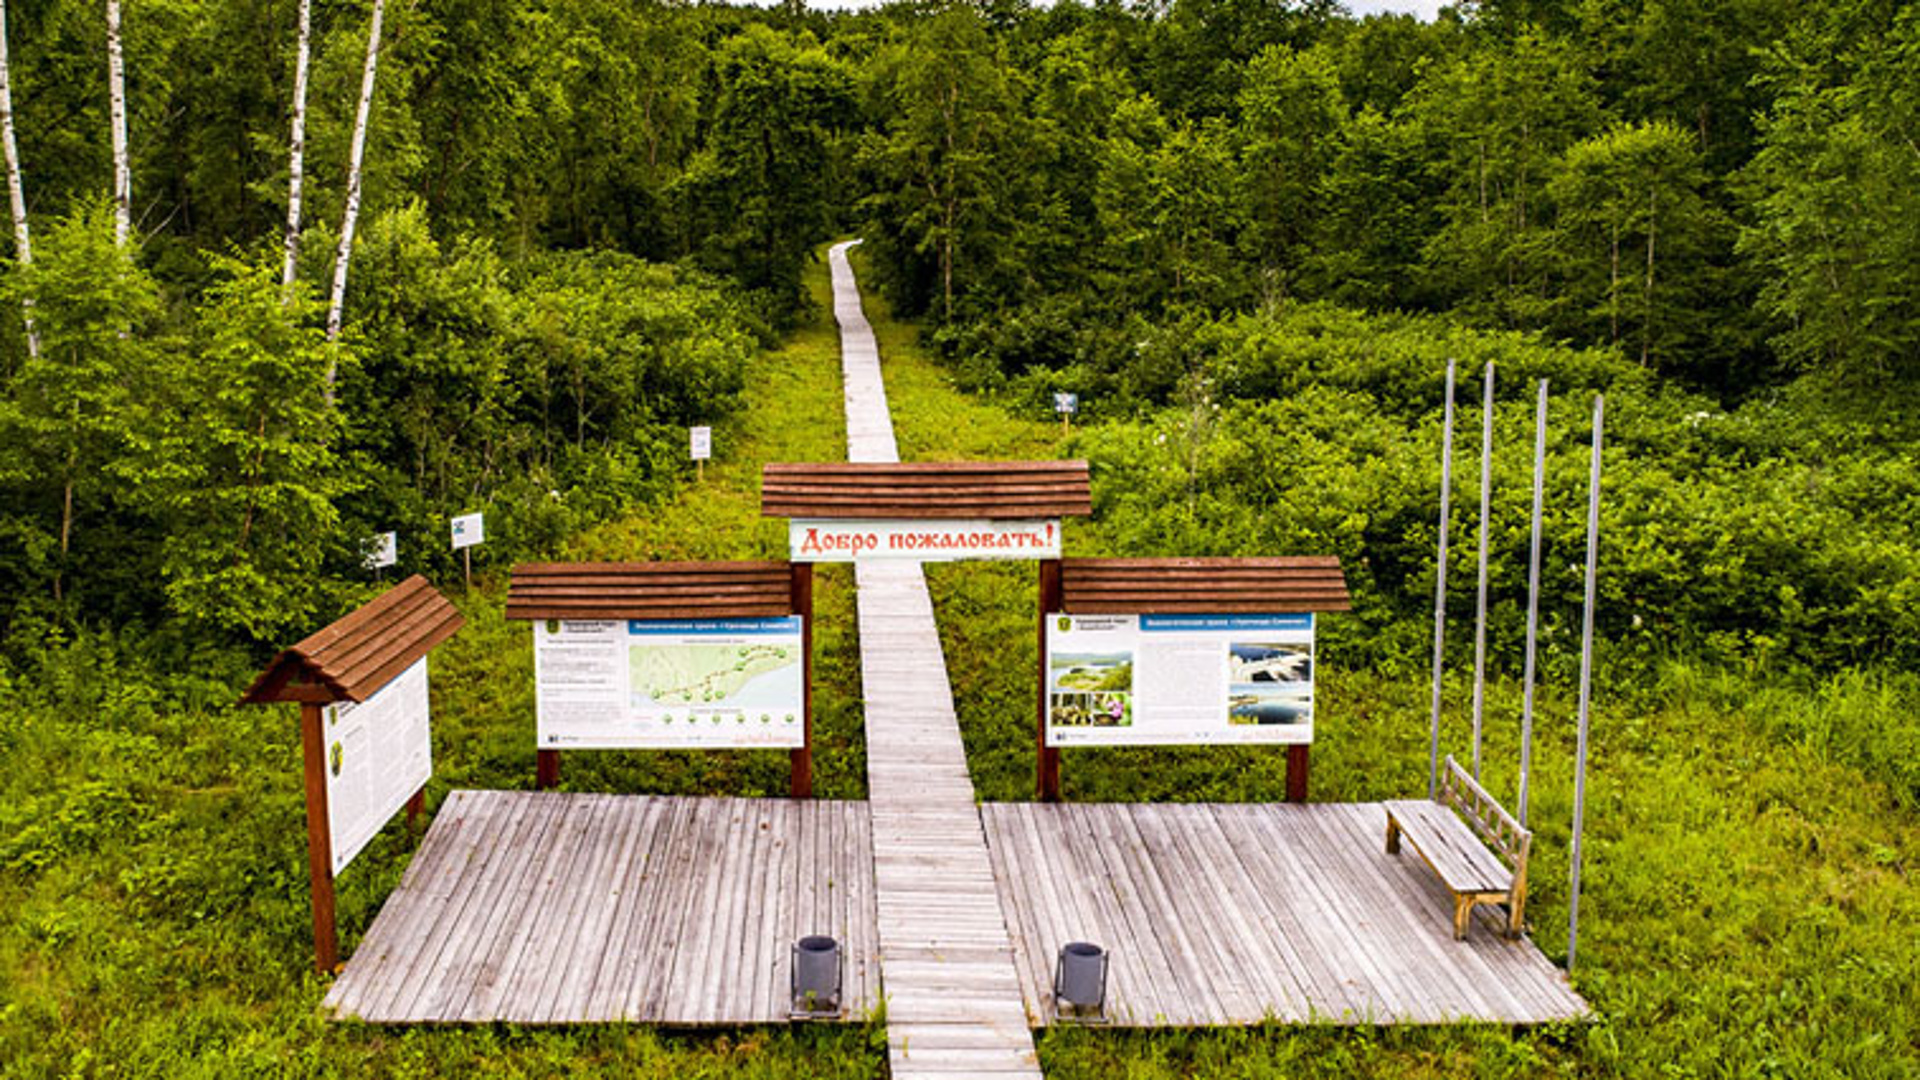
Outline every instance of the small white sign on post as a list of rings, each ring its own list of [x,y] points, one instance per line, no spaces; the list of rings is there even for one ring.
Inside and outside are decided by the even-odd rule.
[[[451,544],[454,551],[484,543],[484,514],[477,513],[459,516],[450,519],[451,535]]]
[[[1066,392],[1055,392],[1053,395],[1055,412],[1068,415],[1077,413],[1078,403],[1078,393]]]
[[[711,458],[711,426],[696,426],[690,428],[690,455],[692,460],[703,461]]]
[[[376,570],[392,566],[397,563],[397,533],[392,531],[372,536],[365,563],[367,569]]]
[[[361,703],[344,702],[327,708],[324,727],[328,824],[332,849],[329,853],[333,873],[337,875],[432,776],[427,660],[423,657]]]

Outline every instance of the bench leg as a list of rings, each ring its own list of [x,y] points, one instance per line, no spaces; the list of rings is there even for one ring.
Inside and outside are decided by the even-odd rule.
[[[1509,938],[1520,938],[1524,932],[1524,908],[1525,898],[1524,893],[1516,893],[1509,898],[1509,921],[1507,932]]]
[[[1454,899],[1455,908],[1454,917],[1454,935],[1456,940],[1464,940],[1467,934],[1472,909],[1474,902],[1472,896],[1456,895]]]
[[[1385,846],[1387,854],[1398,854],[1400,850],[1400,829],[1395,819],[1389,814],[1387,822]]]

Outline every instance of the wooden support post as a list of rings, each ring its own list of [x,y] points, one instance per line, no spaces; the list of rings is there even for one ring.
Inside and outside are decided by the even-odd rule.
[[[1305,744],[1287,746],[1286,785],[1286,801],[1294,803],[1303,803],[1307,801],[1311,745]]]
[[[417,835],[418,820],[424,809],[426,790],[424,786],[412,795],[406,804],[407,826],[410,837]]]
[[[560,774],[560,754],[558,750],[541,749],[537,751],[536,774],[536,788],[546,790],[558,785]]]
[[[315,702],[302,702],[301,719],[308,835],[311,902],[316,969],[322,973],[333,973],[339,962],[335,909],[335,892],[331,861],[331,841],[325,776],[326,758],[323,705]]]
[[[463,559],[463,582],[465,587],[469,590],[471,589],[471,546],[462,549]]]
[[[1058,749],[1046,745],[1048,702],[1048,676],[1046,654],[1048,613],[1060,611],[1064,603],[1060,560],[1042,560],[1039,564],[1037,598],[1037,689],[1036,734],[1037,753],[1036,774],[1036,798],[1040,801],[1060,801],[1060,769]]]
[[[812,563],[793,563],[791,567],[791,587],[792,609],[802,620],[803,680],[803,746],[790,751],[791,770],[790,793],[794,799],[812,798],[812,759],[811,748],[812,700],[813,568]]]

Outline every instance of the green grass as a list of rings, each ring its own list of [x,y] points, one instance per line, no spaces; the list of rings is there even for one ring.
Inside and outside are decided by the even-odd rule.
[[[0,668],[0,1072],[3,1076],[400,1076],[872,1077],[885,1074],[884,1040],[877,1025],[771,1027],[685,1035],[648,1027],[423,1029],[323,1023],[317,1009],[328,983],[312,973],[296,717],[290,709],[233,706],[251,674],[240,657],[209,654],[210,671],[159,671],[153,659],[127,653],[131,638],[104,636],[48,646],[19,673]],[[808,273],[819,313],[756,366],[744,411],[715,432],[716,460],[675,499],[577,537],[559,558],[689,559],[784,556],[784,524],[758,518],[759,464],[844,457],[837,349],[823,264]],[[454,787],[531,788],[535,761],[530,631],[503,618],[505,574],[482,568],[471,593],[451,590],[469,625],[433,655],[436,774],[429,788],[430,810]],[[830,566],[817,575],[815,792],[825,798],[861,798],[865,793],[850,573]],[[564,789],[767,796],[787,791],[784,752],[576,752],[565,757]],[[340,927],[347,956],[395,885],[415,844],[394,824],[340,876]]]
[[[1652,671],[1602,668],[1592,729],[1580,961],[1574,984],[1600,1012],[1597,1023],[1519,1030],[1489,1025],[1354,1030],[1269,1028],[1163,1032],[1047,1031],[1039,1041],[1046,1074],[1055,1078],[1690,1076],[1897,1077],[1920,1075],[1920,895],[1911,879],[1920,843],[1913,811],[1912,716],[1920,707],[1920,680],[1846,674],[1810,688],[1789,677],[1701,669],[1671,659]],[[929,565],[928,574],[974,782],[983,801],[1032,798],[1036,645],[1033,570],[1027,563]],[[1323,651],[1311,786],[1314,800],[1373,800],[1425,792],[1430,684],[1342,668],[1332,648]],[[905,326],[868,295],[904,456],[915,458],[1071,457],[1074,442],[1043,417],[1018,417],[960,393]],[[1273,800],[1284,791],[1284,754],[1255,748],[1087,749],[1063,754],[1064,797],[1084,801]],[[1529,909],[1535,941],[1556,961],[1565,961],[1574,730],[1570,686],[1546,687],[1539,706],[1531,820],[1537,832]],[[1517,786],[1519,692],[1510,680],[1490,687],[1483,757],[1490,789],[1511,803]],[[1449,683],[1443,746],[1465,759],[1470,744],[1468,686]],[[1068,531],[1068,555],[1109,554],[1100,522],[1075,522]]]

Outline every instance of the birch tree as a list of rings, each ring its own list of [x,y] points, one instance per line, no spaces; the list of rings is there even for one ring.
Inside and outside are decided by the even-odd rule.
[[[119,0],[106,0],[108,64],[113,165],[114,170],[113,193],[116,245],[126,245],[130,228],[130,169],[128,161],[128,148],[123,54]]]
[[[291,293],[296,277],[300,238],[305,134],[305,116],[310,48],[311,0],[299,0],[295,80],[291,115],[290,158],[290,181],[287,224],[285,238],[285,258],[282,280],[283,290]]]
[[[0,0],[0,143],[4,144],[10,202],[15,238],[15,255],[18,265],[31,266],[32,255],[22,176],[13,120],[10,66],[7,42],[5,0]],[[38,359],[39,342],[29,299],[22,299],[29,357]]]
[[[330,343],[337,340],[342,324],[342,314],[355,229],[361,201],[362,169],[365,141],[375,81],[385,0],[374,0],[361,90],[351,144],[346,200],[327,321],[327,337]],[[338,364],[330,358],[326,376],[327,398],[331,403]]]

